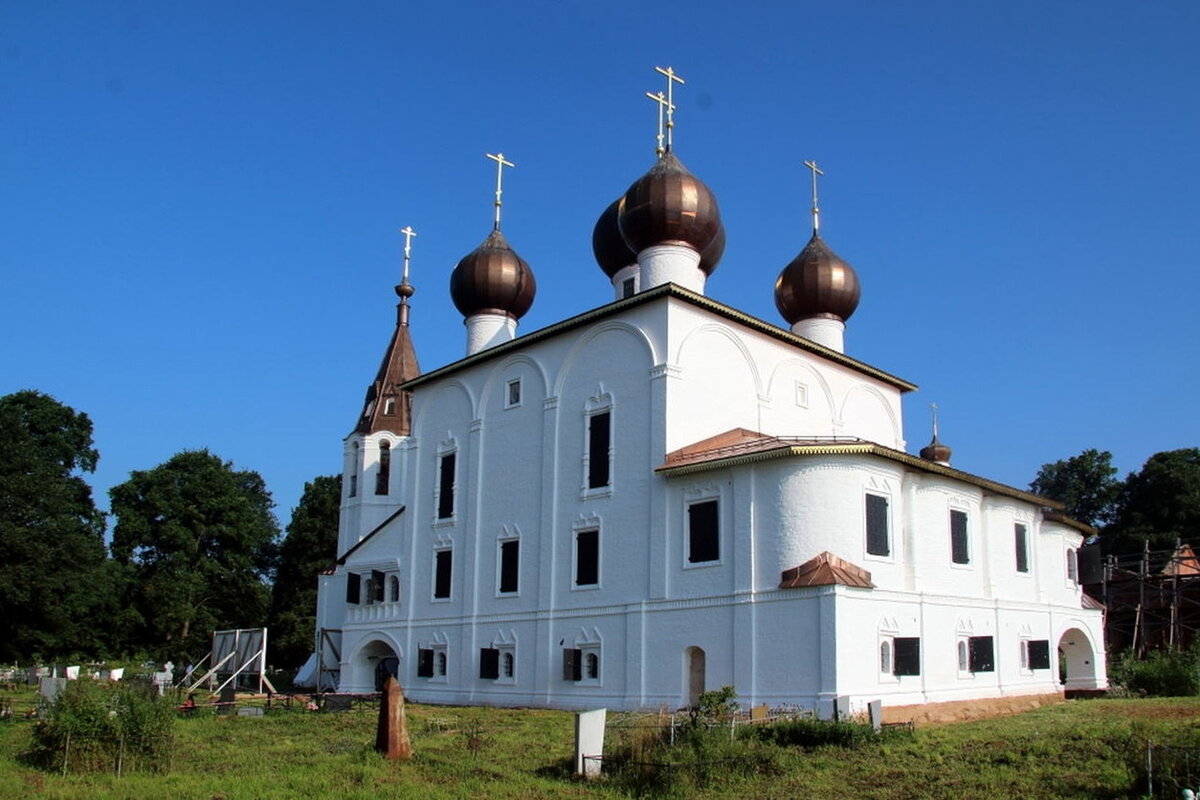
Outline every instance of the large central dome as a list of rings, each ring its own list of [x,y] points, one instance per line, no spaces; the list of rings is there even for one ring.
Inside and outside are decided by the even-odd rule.
[[[721,228],[720,214],[714,194],[704,183],[686,169],[674,154],[668,150],[646,174],[632,184],[620,201],[618,216],[618,227],[623,240],[632,252],[638,253],[652,246],[666,244],[683,244],[701,254],[712,244]],[[714,260],[709,266],[708,272],[715,268]]]

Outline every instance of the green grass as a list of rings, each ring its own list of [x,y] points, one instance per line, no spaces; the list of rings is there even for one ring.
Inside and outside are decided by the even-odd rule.
[[[629,796],[618,787],[603,780],[588,784],[568,777],[574,721],[569,712],[409,706],[409,727],[416,755],[409,763],[387,763],[372,751],[376,718],[372,710],[333,714],[279,711],[260,718],[211,716],[209,711],[176,721],[174,759],[167,774],[63,775],[42,773],[23,760],[33,724],[19,717],[33,695],[19,694],[14,703],[18,718],[0,723],[0,797],[243,800],[279,798],[489,798],[523,800],[564,797],[609,798]],[[1001,719],[920,728],[912,735],[854,747],[774,748],[768,770],[746,776],[721,770],[701,789],[687,784],[685,796],[705,798],[881,798],[1137,798],[1145,740],[1200,744],[1200,698],[1075,701]]]

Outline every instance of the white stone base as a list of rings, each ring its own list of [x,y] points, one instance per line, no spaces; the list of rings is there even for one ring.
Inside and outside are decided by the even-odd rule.
[[[699,268],[700,256],[697,251],[687,246],[666,244],[649,247],[638,254],[640,277],[639,291],[644,291],[666,283],[673,283],[703,295],[706,276]]]
[[[516,338],[517,321],[508,315],[490,313],[473,315],[464,321],[467,331],[467,345],[466,352],[468,356]]]
[[[845,323],[839,320],[827,318],[810,318],[801,320],[793,324],[791,329],[793,333],[827,347],[840,353],[844,352],[844,335]]]

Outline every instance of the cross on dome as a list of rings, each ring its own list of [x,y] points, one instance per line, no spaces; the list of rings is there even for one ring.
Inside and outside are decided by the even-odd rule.
[[[818,189],[817,176],[825,174],[818,166],[815,160],[803,161],[805,167],[810,169],[812,173],[812,202],[813,230],[816,234],[819,229],[819,217],[820,211],[818,203]]]
[[[658,126],[656,155],[661,156],[665,153],[664,144],[664,108],[669,107],[669,111],[673,111],[674,106],[670,105],[663,92],[659,91],[658,93],[645,92],[645,96],[658,103]]]
[[[672,147],[673,114],[675,107],[673,100],[673,87],[675,83],[684,84],[684,80],[675,73],[672,67],[663,68],[655,66],[655,70],[667,78],[665,110],[666,114],[666,151],[670,151]]]
[[[502,198],[502,182],[503,168],[506,166],[515,168],[515,164],[506,160],[503,153],[491,154],[485,153],[486,157],[497,162],[497,176],[495,198],[494,204],[495,208],[494,225],[494,230],[500,230],[500,225]]]
[[[409,225],[399,231],[405,236],[403,268],[402,277],[402,284],[408,284],[411,250],[411,239],[417,236],[416,232]]]

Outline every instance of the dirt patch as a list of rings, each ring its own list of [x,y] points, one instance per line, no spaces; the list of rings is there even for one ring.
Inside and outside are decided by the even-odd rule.
[[[885,707],[883,715],[884,723],[911,722],[915,724],[944,723],[991,718],[1021,713],[1045,706],[1065,702],[1062,693],[1045,694],[958,701],[917,705]]]

